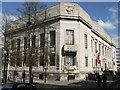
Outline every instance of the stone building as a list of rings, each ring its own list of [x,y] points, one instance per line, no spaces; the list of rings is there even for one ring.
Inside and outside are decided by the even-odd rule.
[[[26,22],[28,22],[28,17],[24,17],[20,19],[10,23],[9,26],[8,30],[6,32],[6,40],[8,41],[9,45],[9,56],[8,56],[10,61],[9,64],[9,71],[12,72],[16,70],[20,72],[25,69],[26,73],[29,71],[29,63],[31,59],[32,65],[32,72],[37,75],[43,72],[44,72],[45,68],[47,69],[47,78],[52,77],[56,79],[59,77],[60,81],[68,78],[69,75],[73,79],[82,79],[86,73],[92,73],[101,72],[104,70],[115,70],[117,69],[113,69],[113,58],[115,61],[116,57],[116,48],[114,40],[112,39],[96,21],[92,20],[88,13],[81,8],[78,4],[72,3],[61,3],[57,5],[37,13],[36,15],[38,22],[36,25],[31,17],[31,21],[32,25],[29,25],[28,29],[27,27],[26,29]]]
[[[116,54],[117,66],[117,72],[120,73],[120,48],[116,48]]]

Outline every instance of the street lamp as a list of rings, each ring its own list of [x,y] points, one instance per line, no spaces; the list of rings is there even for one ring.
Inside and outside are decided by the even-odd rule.
[[[4,52],[4,84],[8,83],[7,82],[7,62],[8,56],[8,52],[7,48]]]
[[[10,68],[10,64],[8,64],[8,71],[9,75],[8,73],[9,77],[8,79],[11,79],[11,75]],[[12,58],[12,50],[9,50],[9,55],[10,53],[9,60],[13,59]]]
[[[45,71],[44,74],[45,72],[45,76],[44,83],[46,83],[46,77],[47,79],[46,75],[47,77],[47,71],[48,67],[44,67]]]

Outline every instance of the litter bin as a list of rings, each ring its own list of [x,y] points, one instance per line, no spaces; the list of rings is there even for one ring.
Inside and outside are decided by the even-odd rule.
[[[43,73],[40,73],[39,75],[39,79],[42,79],[43,81]]]

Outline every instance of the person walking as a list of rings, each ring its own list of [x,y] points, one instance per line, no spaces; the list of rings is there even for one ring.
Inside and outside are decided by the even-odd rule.
[[[104,73],[102,76],[103,83],[103,87],[107,87],[107,77]]]
[[[86,74],[85,77],[86,83],[88,80],[88,74]]]
[[[101,85],[101,77],[98,72],[97,77],[97,86],[100,87]]]

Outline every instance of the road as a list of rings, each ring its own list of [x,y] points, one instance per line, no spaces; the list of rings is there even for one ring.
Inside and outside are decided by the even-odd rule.
[[[38,89],[38,90],[42,90],[40,89],[44,90],[49,89],[49,90],[58,89],[65,89],[66,88],[75,89],[73,88],[77,89],[81,89],[79,88],[84,89],[82,88],[87,89],[99,89],[97,86],[97,85],[96,81],[90,80],[87,81],[83,80],[72,80],[66,81],[68,80],[60,81],[55,81],[47,80],[47,81],[45,84],[43,80],[37,79],[34,78],[34,82],[38,82],[35,84]],[[113,84],[112,77],[114,76],[110,76],[109,78],[108,76],[107,87],[107,88],[112,89],[113,89]],[[21,79],[18,79],[20,80],[17,80],[19,83]],[[100,88],[104,88],[102,86],[102,84]],[[25,81],[28,82],[28,80]]]
[[[50,90],[57,89],[68,89],[66,88],[75,89],[100,89],[97,87],[97,83],[94,81],[88,80],[90,81],[85,82],[87,81],[84,81],[76,82],[65,85],[61,85],[49,84],[36,84],[37,88],[40,89],[50,89],[48,90],[52,89]],[[108,88],[112,89],[112,82],[107,82]],[[104,88],[102,86],[99,88]]]

